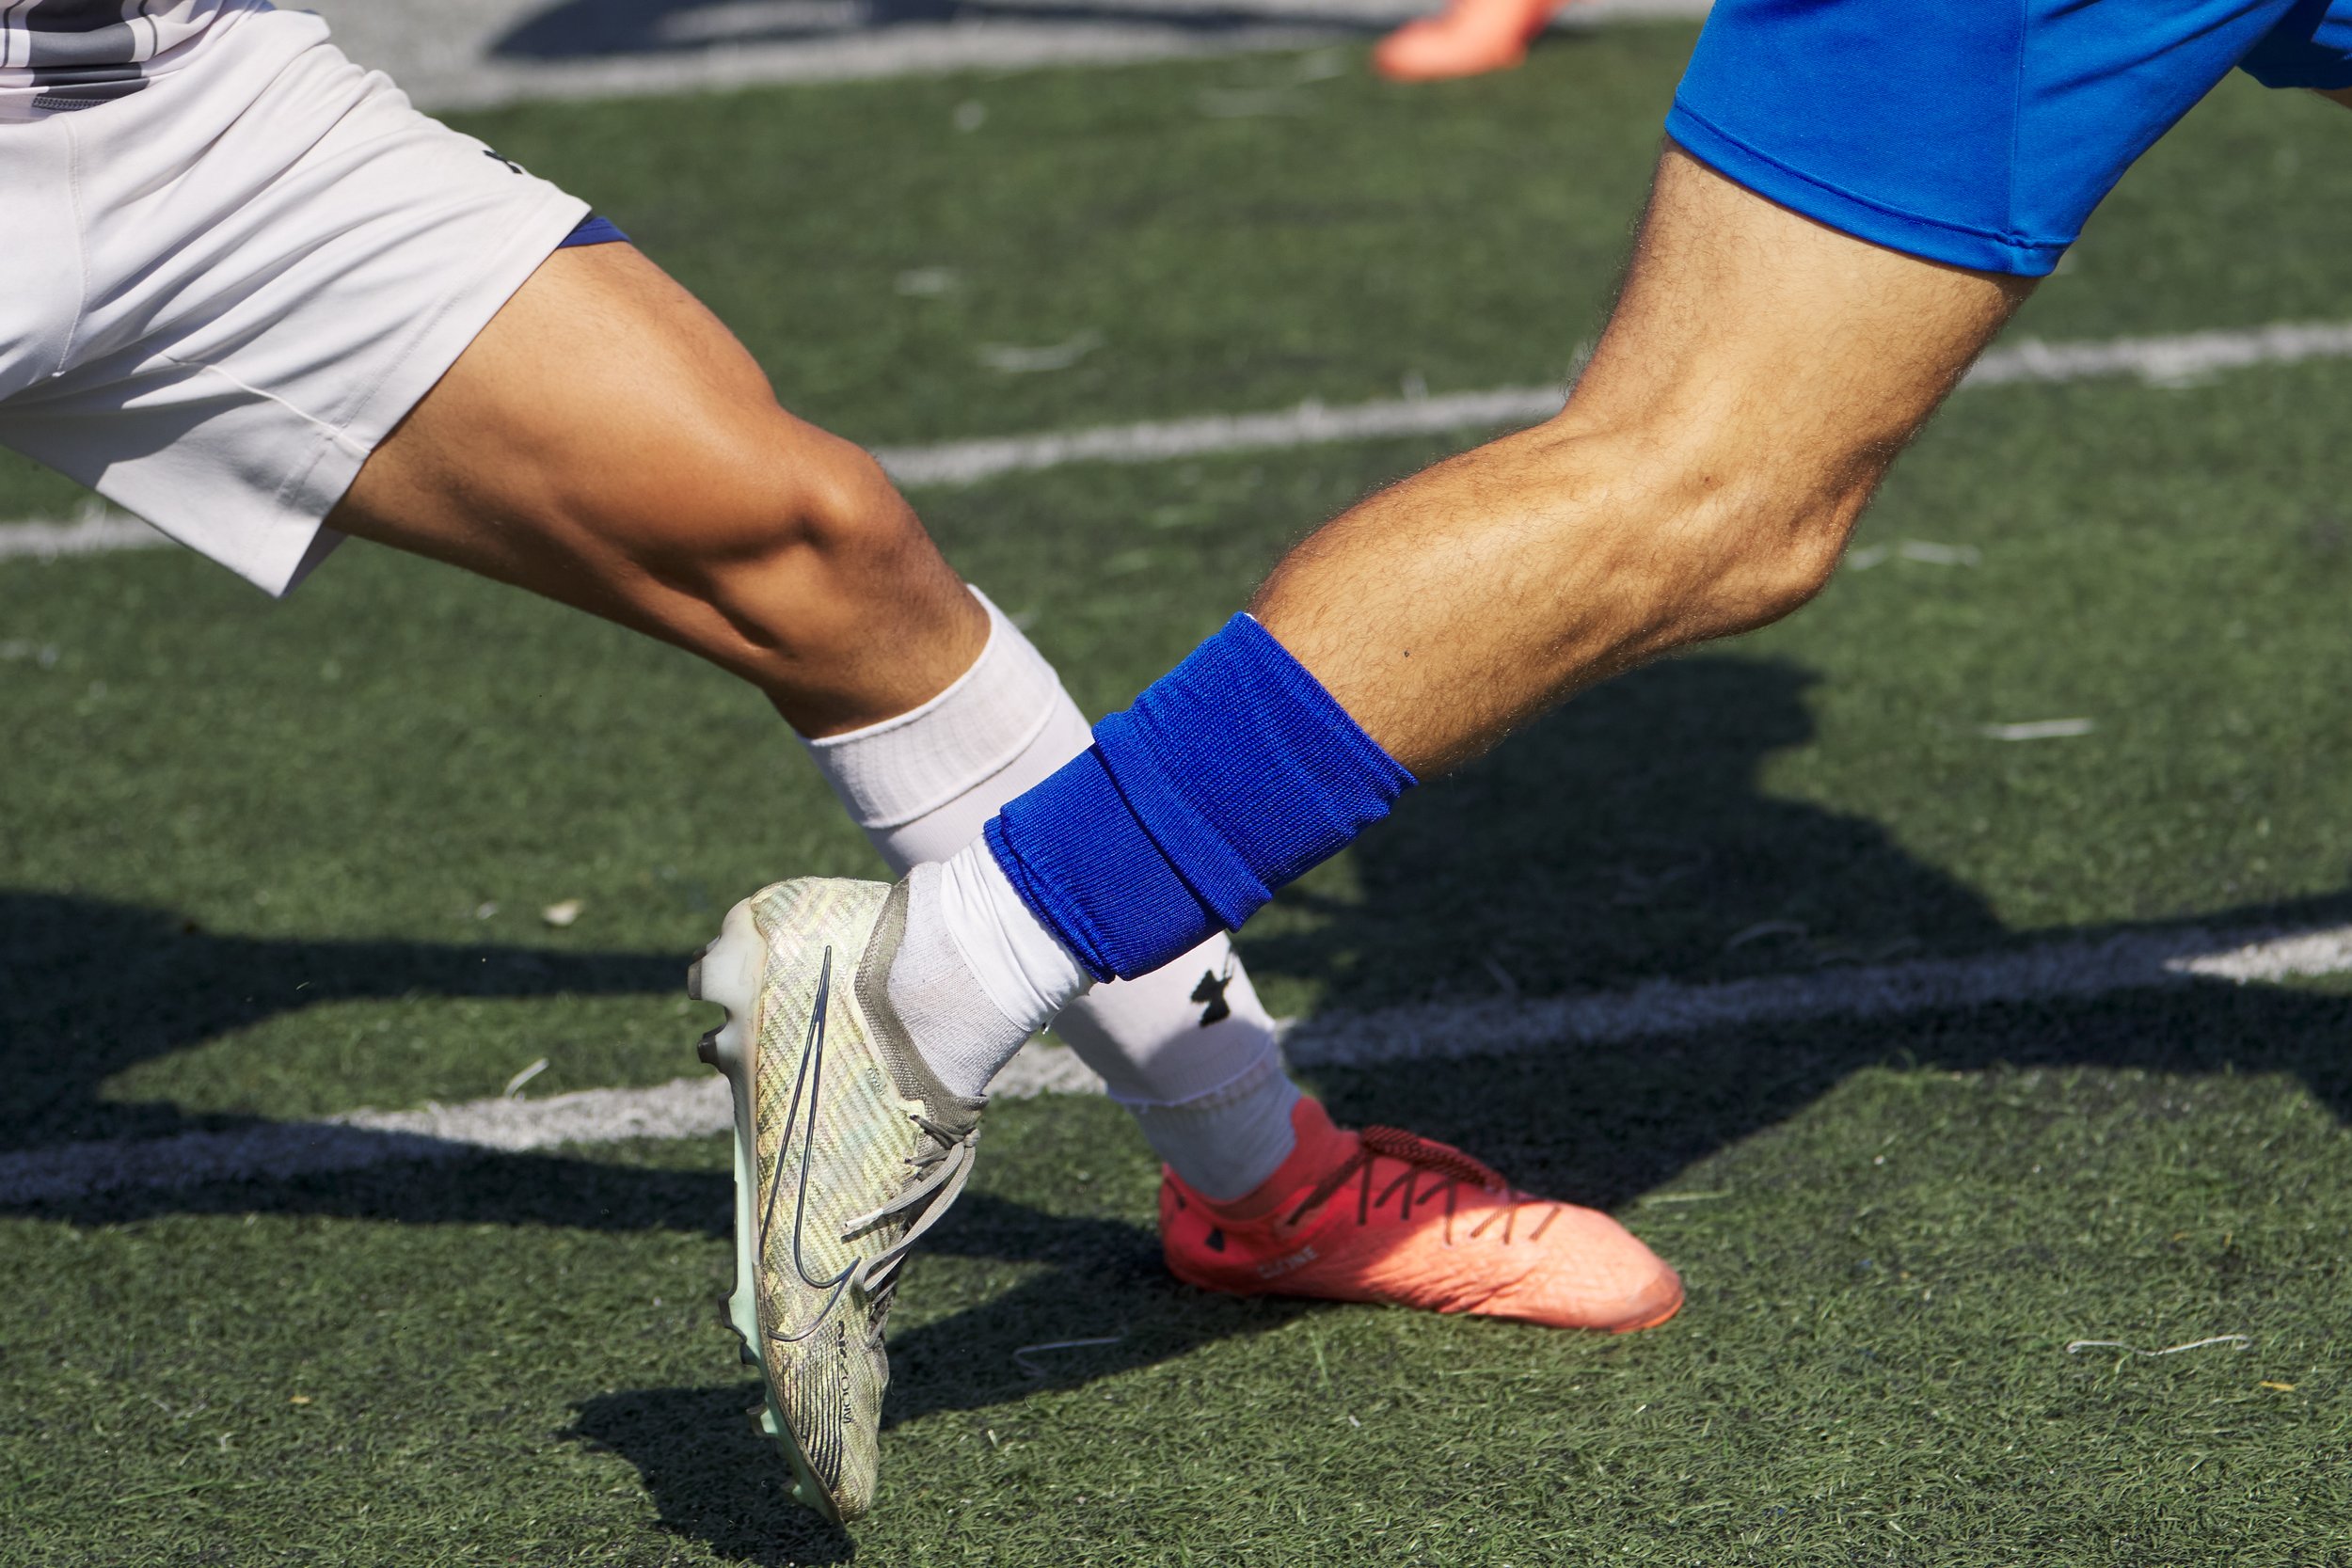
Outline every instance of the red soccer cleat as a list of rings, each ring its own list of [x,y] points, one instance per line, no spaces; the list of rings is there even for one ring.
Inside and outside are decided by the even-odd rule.
[[[1292,1113],[1297,1147],[1267,1180],[1239,1199],[1216,1203],[1164,1168],[1159,1222],[1168,1266],[1179,1278],[1201,1288],[1236,1294],[1284,1294],[1502,1317],[1553,1326],[1627,1332],[1653,1326],[1674,1316],[1683,1299],[1679,1277],[1641,1242],[1606,1214],[1518,1193],[1488,1167],[1454,1148],[1390,1128],[1337,1130],[1319,1102],[1303,1097]]]
[[[1452,0],[1440,14],[1411,22],[1384,38],[1374,53],[1374,67],[1383,75],[1398,81],[1423,81],[1474,75],[1517,67],[1564,0]]]

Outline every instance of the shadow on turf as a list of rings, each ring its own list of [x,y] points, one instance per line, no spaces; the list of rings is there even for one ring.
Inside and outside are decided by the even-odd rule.
[[[1861,819],[1766,795],[1757,777],[1766,757],[1810,736],[1800,671],[1717,654],[1659,666],[1589,695],[1459,777],[1429,787],[1359,851],[1362,903],[1330,906],[1318,931],[1253,942],[1253,964],[1321,977],[1335,1002],[1353,1006],[1427,997],[1496,957],[1516,984],[1537,994],[1663,974],[1692,980],[1999,945],[2010,939],[1980,900]],[[1992,1006],[1867,1023],[1836,1020],[1709,1032],[1578,1051],[1320,1072],[1323,1092],[1346,1120],[1394,1122],[1465,1144],[1531,1187],[1612,1207],[1626,1203],[1702,1158],[1798,1112],[1856,1071],[1889,1061],[1963,1070],[2002,1065],[2290,1074],[2352,1121],[2352,996],[2203,982],[2085,1000]],[[671,956],[211,938],[159,911],[47,895],[0,893],[0,1145],[183,1129],[172,1108],[104,1105],[99,1086],[122,1067],[317,1000],[413,993],[497,996],[672,990],[679,965]],[[1311,1307],[1215,1298],[1177,1287],[1160,1271],[1149,1229],[1122,1219],[1057,1215],[979,1192],[933,1233],[933,1251],[1049,1265],[1004,1294],[897,1336],[890,1421],[982,1408],[1170,1357],[1216,1338],[1264,1331]],[[165,1212],[317,1212],[393,1221],[723,1232],[729,1196],[723,1173],[533,1154],[93,1197],[35,1211],[91,1223]],[[739,1556],[838,1550],[754,1477],[774,1474],[739,1424],[747,1385],[601,1395],[581,1404],[577,1432],[638,1464],[671,1527]],[[2352,897],[2206,914],[2203,925],[2352,920]],[[1051,1356],[1041,1382],[1013,1360],[1022,1346],[1110,1334],[1120,1342]],[[1777,923],[1766,935],[1734,946],[1728,935]]]
[[[1767,794],[1758,777],[1771,755],[1811,738],[1805,672],[1783,662],[1717,653],[1665,662],[1597,689],[1463,772],[1424,788],[1355,851],[1360,899],[1323,902],[1313,930],[1251,938],[1252,968],[1316,978],[1331,1005],[1359,1009],[1513,984],[1534,995],[1614,988],[1655,975],[1694,982],[2001,946],[2012,939],[1975,893],[1910,855],[1875,822]],[[126,1068],[318,1002],[417,995],[503,997],[674,991],[681,966],[672,955],[390,942],[267,941],[200,932],[169,912],[62,895],[0,891],[0,1149],[250,1125],[252,1120],[104,1101],[103,1084]],[[2337,1064],[2346,1005],[2313,993],[2217,985],[2026,1011],[2033,1018],[2141,1018],[2136,1035],[2074,1025],[2033,1038],[1991,1026],[2007,1008],[1855,1031],[1834,1023],[1581,1050],[1557,1102],[1536,1109],[1512,1091],[1440,1128],[1505,1164],[1548,1158],[1574,1123],[1573,1193],[1615,1201],[1691,1158],[1761,1127],[1884,1053],[1890,1032],[1939,1065],[1960,1068],[2003,1059],[2206,1070],[2224,1065],[2299,1075],[2343,1117],[2352,1113]],[[1443,1084],[1508,1085],[1551,1069],[1542,1053],[1511,1061],[1326,1073],[1346,1114],[1422,1123]],[[503,1203],[520,1223],[538,1223],[541,1166],[584,1192],[609,1193],[608,1165],[547,1156],[497,1163],[469,1212]],[[2205,914],[2204,925],[2352,920],[2352,895]],[[294,1180],[268,1189],[297,1208],[369,1208],[370,1177]],[[1680,1059],[1723,1084],[1728,1103],[1701,1105],[1655,1077],[1657,1063]],[[150,1208],[206,1205],[192,1192],[94,1200]],[[2188,1022],[2226,1015],[2234,1022],[2217,1032]],[[632,1205],[598,1199],[598,1213],[626,1214]],[[659,1187],[666,1173],[625,1177]]]
[[[63,895],[0,890],[0,1150],[77,1139],[141,1137],[251,1124],[252,1117],[188,1116],[167,1104],[110,1102],[100,1096],[104,1081],[138,1062],[190,1048],[287,1011],[341,1001],[417,996],[499,998],[675,992],[682,983],[684,958],[649,954],[361,941],[276,941],[210,934],[172,912]]]
[[[495,57],[556,60],[686,53],[752,44],[815,40],[882,34],[895,27],[959,23],[1120,24],[1208,35],[1293,25],[1329,34],[1383,32],[1411,13],[1402,5],[1391,15],[1351,16],[1309,6],[1287,8],[1278,2],[1224,7],[1064,0],[812,0],[746,8],[739,0],[566,0],[524,21],[491,46]]]
[[[1911,855],[1873,821],[1769,795],[1759,778],[1771,754],[1812,739],[1806,671],[1776,660],[1710,654],[1662,662],[1590,692],[1465,770],[1421,791],[1354,851],[1360,898],[1346,902],[1289,895],[1325,917],[1311,932],[1249,941],[1253,970],[1316,978],[1331,1006],[1360,1009],[1514,986],[1534,994],[1621,990],[1635,976],[1702,982],[2002,947],[2015,941],[1976,893]],[[1397,1064],[1317,1074],[1334,1109],[1356,1123],[1391,1121],[1469,1146],[1524,1183],[1613,1208],[1667,1180],[1688,1164],[1795,1113],[1855,1070],[1893,1059],[1963,1071],[2001,1065],[2284,1073],[2299,1079],[2344,1121],[2352,1121],[2352,997],[2215,983],[2058,1003],[2013,1005],[1865,1023],[1824,1020],[1470,1062]],[[2306,927],[2352,921],[2352,894],[2202,914],[2199,927]],[[2169,926],[2169,922],[2036,934],[2092,939]]]
[[[857,1551],[850,1536],[791,1501],[785,1490],[782,1461],[772,1442],[754,1431],[747,1414],[760,1400],[755,1381],[718,1386],[637,1389],[595,1397],[577,1407],[577,1420],[564,1435],[620,1455],[637,1468],[663,1529],[706,1544],[723,1559],[764,1564],[832,1563],[852,1560]]]
[[[1287,974],[1317,980],[1328,1006],[1360,1009],[1498,989],[1497,969],[1530,994],[1617,990],[1637,979],[1717,980],[1998,945],[2010,935],[1976,892],[1908,853],[1875,821],[1770,795],[1759,778],[1770,758],[1813,739],[1809,672],[1779,660],[1709,655],[1664,661],[1588,692],[1458,773],[1415,791],[1352,854],[1360,895],[1343,902],[1293,889],[1283,901],[1322,916],[1311,933],[1252,936],[1247,954],[1259,975]]]
[[[1318,1308],[1308,1303],[1215,1297],[1178,1285],[1162,1269],[1153,1233],[1124,1221],[1057,1216],[987,1194],[973,1194],[936,1232],[933,1252],[1058,1265],[982,1304],[891,1336],[892,1379],[883,1416],[884,1427],[945,1412],[982,1410],[1185,1354],[1204,1343],[1268,1330]],[[780,1484],[781,1463],[770,1440],[754,1434],[747,1414],[759,1398],[755,1381],[722,1385],[624,1390],[583,1401],[568,1435],[618,1454],[638,1468],[664,1528],[704,1542],[728,1559],[766,1563],[840,1561],[855,1550],[847,1536],[821,1525],[789,1500]],[[1119,1343],[1041,1353],[1038,1345],[1119,1335]],[[1042,1377],[1025,1369],[1014,1354],[1025,1349]]]

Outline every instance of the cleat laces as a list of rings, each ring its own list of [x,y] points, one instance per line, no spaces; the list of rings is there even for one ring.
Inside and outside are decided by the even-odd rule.
[[[1357,1222],[1368,1225],[1373,1213],[1396,1196],[1399,1219],[1409,1218],[1415,1203],[1444,1200],[1447,1240],[1450,1244],[1458,1190],[1464,1183],[1505,1199],[1468,1233],[1472,1240],[1479,1238],[1500,1218],[1504,1223],[1501,1242],[1509,1244],[1520,1208],[1539,1204],[1546,1212],[1527,1239],[1538,1240],[1561,1210],[1562,1204],[1514,1189],[1495,1169],[1454,1147],[1388,1126],[1369,1126],[1359,1132],[1358,1148],[1319,1181],[1288,1215],[1285,1224],[1293,1225],[1340,1193],[1352,1180],[1358,1181]],[[1385,1158],[1405,1167],[1375,1195],[1376,1162]]]

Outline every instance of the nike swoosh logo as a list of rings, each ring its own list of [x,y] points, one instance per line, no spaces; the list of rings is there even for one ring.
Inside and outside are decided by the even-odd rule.
[[[788,1344],[806,1338],[819,1328],[845,1293],[859,1266],[854,1260],[830,1278],[818,1278],[808,1271],[803,1253],[810,1166],[822,1080],[834,953],[829,945],[823,956],[817,993],[804,1037],[793,1094],[778,1147],[779,1166],[797,1128],[803,1142],[792,1224],[791,1256],[794,1269],[804,1286],[831,1292],[805,1327],[793,1334],[768,1329],[769,1339]],[[771,1184],[764,1206],[759,1239],[759,1260],[764,1268],[775,1219],[776,1204],[784,1183],[780,1180]]]

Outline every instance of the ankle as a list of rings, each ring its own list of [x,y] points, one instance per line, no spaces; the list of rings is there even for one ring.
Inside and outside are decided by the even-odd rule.
[[[1175,1104],[1126,1103],[1153,1152],[1189,1187],[1218,1206],[1247,1202],[1290,1157],[1296,1146],[1292,1112],[1304,1097],[1282,1069],[1279,1056],[1270,1052],[1244,1078],[1203,1096]]]
[[[942,868],[925,864],[910,872],[907,923],[884,982],[889,1001],[915,1051],[950,1092],[965,1098],[980,1098],[987,1085],[1033,1033],[1035,1025],[1017,1001],[1000,1002],[963,953],[944,915]]]

